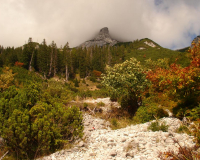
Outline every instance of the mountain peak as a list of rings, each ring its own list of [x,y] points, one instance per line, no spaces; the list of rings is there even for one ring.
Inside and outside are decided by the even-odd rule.
[[[84,47],[82,48],[86,47],[86,48],[94,46],[99,46],[97,47],[103,46],[108,44],[112,46],[116,44],[117,42],[118,44],[118,41],[111,38],[110,34],[109,36],[109,31],[107,27],[103,27],[105,28],[100,29],[100,31],[97,36],[93,39],[85,42],[80,45],[79,47]]]
[[[94,39],[96,41],[98,41],[103,40],[107,42],[107,40],[109,44],[111,39],[112,42],[112,39],[110,35],[109,36],[109,31],[107,27],[105,27],[101,29],[99,33]]]
[[[109,34],[109,31],[107,27],[105,27],[101,29],[99,33],[100,34]]]

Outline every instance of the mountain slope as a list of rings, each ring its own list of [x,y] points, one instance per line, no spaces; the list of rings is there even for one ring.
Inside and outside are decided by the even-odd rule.
[[[188,56],[186,52],[183,53],[183,52],[176,51],[161,47],[161,46],[152,40],[147,38],[143,38],[145,39],[138,40],[132,41],[134,42],[120,43],[116,44],[116,46],[124,46],[125,48],[125,59],[129,59],[132,57],[134,57],[143,64],[145,64],[145,60],[150,59],[154,60],[155,61],[159,59],[166,58],[170,59],[169,60],[169,63],[173,63],[178,57],[177,63],[181,64],[182,66],[186,66],[190,63],[189,62]]]

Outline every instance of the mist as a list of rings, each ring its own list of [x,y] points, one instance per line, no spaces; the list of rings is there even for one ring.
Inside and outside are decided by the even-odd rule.
[[[34,1],[28,0],[0,0],[0,18],[1,22],[0,29],[0,44],[5,47],[10,46],[19,47],[26,43],[29,37],[32,37],[33,41],[40,43],[45,39],[49,45],[52,41],[55,41],[58,47],[63,46],[68,42],[69,42],[70,47],[75,47],[86,41],[94,38],[102,27],[108,27],[111,36],[115,39],[121,41],[131,41],[143,38],[149,38],[166,48],[175,49],[189,46],[194,37],[200,34],[200,23],[199,19],[200,11],[200,4],[199,0],[175,0],[177,1],[171,0],[122,0],[73,0],[75,1],[67,0],[41,0],[43,1],[35,0]]]

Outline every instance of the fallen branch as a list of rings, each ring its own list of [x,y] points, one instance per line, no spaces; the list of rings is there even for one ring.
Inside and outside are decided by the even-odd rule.
[[[10,152],[8,150],[0,159],[1,160]]]
[[[91,113],[94,115],[95,115],[94,110],[95,112],[96,106],[92,111],[88,106],[88,109],[90,112]]]

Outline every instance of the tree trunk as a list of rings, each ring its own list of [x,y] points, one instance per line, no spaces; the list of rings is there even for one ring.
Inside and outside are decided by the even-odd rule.
[[[53,58],[52,60],[53,52],[52,50],[51,55],[50,63],[49,74],[49,78],[51,76],[52,72],[52,64]]]
[[[56,76],[57,70],[57,52],[55,48],[55,50],[53,62],[54,74],[54,78]]]
[[[32,61],[34,52],[32,52],[31,59],[29,63],[29,71],[32,71],[32,67],[31,64],[32,66]]]
[[[66,66],[66,79],[67,83],[68,81],[69,74],[67,64]]]

